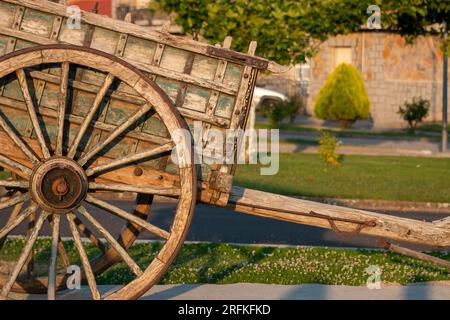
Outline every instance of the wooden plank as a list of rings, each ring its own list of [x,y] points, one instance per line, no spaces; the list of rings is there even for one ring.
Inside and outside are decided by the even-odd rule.
[[[136,25],[87,12],[83,12],[81,22],[94,25],[121,33],[126,33],[141,38],[150,40],[177,48],[197,53],[216,58],[224,56],[226,60],[237,63],[242,63],[242,54],[233,55],[228,53],[229,50],[226,51],[226,55],[220,50],[212,46],[192,40],[186,39],[182,37],[174,36],[167,33],[141,27]],[[2,0],[7,2],[25,6],[64,17],[69,17],[70,15],[67,11],[65,6],[42,0]],[[258,57],[254,57],[252,62],[256,68],[268,64],[268,60]],[[248,56],[244,55],[245,59]]]
[[[180,72],[162,68],[145,62],[129,59],[126,54],[122,58],[127,62],[134,65],[143,71],[159,76],[165,77],[185,83],[192,84],[205,88],[225,93],[231,95],[237,95],[237,89],[230,89],[228,86],[214,83],[214,82],[195,77],[191,75],[180,73]],[[0,27],[0,34],[2,34],[32,42],[37,44],[44,45],[56,44],[59,42],[56,41],[20,31],[12,30],[4,27]]]
[[[413,243],[444,247],[450,245],[450,229],[439,227],[427,222],[403,218],[351,208],[347,208],[294,198],[233,186],[228,207],[238,212],[323,228],[336,230],[340,232],[357,233]]]
[[[12,22],[11,28],[14,30],[19,30],[23,17],[25,11],[25,7],[21,6],[16,6],[16,11],[14,15],[13,24]],[[13,52],[17,42],[17,39],[13,38],[8,43],[5,52],[6,54],[12,52]]]
[[[170,142],[170,139],[165,138],[143,132],[132,131],[127,134],[130,137],[151,142],[158,144],[164,144]],[[26,105],[22,102],[0,96],[0,106],[2,105],[19,110],[27,110]],[[116,128],[115,124],[114,126],[103,122],[97,121],[91,122],[91,127],[97,129],[110,132]],[[50,109],[41,107],[39,110],[39,115],[50,117],[56,119],[58,118],[58,112]],[[83,123],[84,119],[83,117],[70,114],[71,115],[66,114],[65,119],[68,122],[79,125]]]

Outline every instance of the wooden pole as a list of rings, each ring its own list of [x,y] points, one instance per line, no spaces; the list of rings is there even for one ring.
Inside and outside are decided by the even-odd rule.
[[[450,261],[447,261],[430,255],[426,254],[410,249],[406,248],[396,245],[390,243],[382,240],[381,243],[384,248],[384,249],[397,253],[414,258],[429,262],[439,266],[445,267],[450,269]]]
[[[268,193],[260,191],[237,187],[233,187],[231,193],[228,207],[238,212],[323,228],[331,229],[339,233],[356,234],[362,234],[395,240],[440,247],[450,246],[450,228],[427,222],[403,218],[361,210],[325,204]]]
[[[448,48],[445,45],[443,55],[443,94],[442,117],[442,152],[447,152],[448,138],[447,130],[448,112],[448,57],[447,52]],[[448,33],[446,23],[444,22],[445,33],[444,36],[444,41],[446,42],[448,37]]]

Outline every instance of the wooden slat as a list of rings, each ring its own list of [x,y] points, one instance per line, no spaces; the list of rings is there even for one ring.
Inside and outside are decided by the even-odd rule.
[[[228,87],[228,86],[216,84],[214,82],[202,79],[178,72],[162,68],[145,63],[125,58],[123,60],[137,67],[143,71],[159,76],[165,77],[185,83],[192,84],[208,89],[215,90],[230,95],[236,95],[237,91]],[[0,34],[2,34],[21,39],[41,45],[58,44],[59,42],[35,35],[20,31],[14,30],[8,28],[0,27]]]
[[[57,16],[54,19],[53,25],[52,27],[50,39],[53,40],[57,40],[59,36],[60,31],[62,26],[62,22],[63,20],[61,17]]]
[[[127,132],[127,136],[152,143],[161,144],[169,143],[172,140],[165,138],[161,137],[147,133],[141,132],[133,131],[128,133]],[[20,110],[26,111],[26,107],[24,103],[13,99],[2,97],[0,95],[0,105],[4,105],[15,109]],[[117,126],[98,121],[94,121],[96,122],[92,122],[91,127],[97,129],[110,132],[114,130]],[[56,119],[58,118],[58,112],[44,107],[41,107],[39,111],[41,116],[47,116]],[[66,114],[65,120],[78,125],[82,124],[85,118],[79,116]],[[1,116],[0,119],[1,122]]]
[[[167,33],[149,29],[125,22],[111,19],[111,18],[87,12],[83,12],[81,21],[85,23],[94,25],[118,32],[124,33],[145,39],[150,40],[177,48],[193,52],[212,57],[217,58],[217,55],[209,53],[212,46],[206,44],[176,36]],[[70,15],[67,11],[65,6],[42,0],[3,0],[3,1],[24,6],[45,12],[65,17],[69,17]],[[236,63],[242,64],[241,57],[235,58],[231,55],[228,55],[227,60]],[[255,66],[268,63],[266,59],[255,57]],[[274,68],[274,65],[269,63],[270,68]]]
[[[18,30],[19,29],[24,16],[25,8],[22,6],[17,6],[13,22],[13,25],[10,27],[14,30]],[[9,53],[13,52],[17,43],[17,39],[14,37],[8,41],[5,52],[6,54]]]

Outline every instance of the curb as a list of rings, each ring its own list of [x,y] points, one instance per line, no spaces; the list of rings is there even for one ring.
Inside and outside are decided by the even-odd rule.
[[[422,213],[426,214],[433,213],[450,215],[450,203],[419,202],[407,201],[381,200],[357,199],[319,198],[321,197],[293,196],[289,196],[291,197],[311,201],[332,205],[348,207],[363,210],[375,210],[385,212],[393,211]],[[134,193],[127,192],[116,194],[105,192],[97,193],[97,197],[103,200],[133,201],[135,197]],[[168,198],[164,198],[160,201],[172,201]]]
[[[296,198],[333,205],[348,207],[363,210],[377,210],[385,212],[388,211],[396,211],[424,213],[424,214],[429,213],[450,214],[450,203],[419,202],[405,201],[378,200],[356,199],[346,199],[326,198],[294,196]]]

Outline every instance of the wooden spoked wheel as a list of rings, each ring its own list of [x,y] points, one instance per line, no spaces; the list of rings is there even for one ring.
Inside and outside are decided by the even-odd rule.
[[[47,291],[48,299],[55,299],[58,289],[66,288],[66,274],[57,270],[73,264],[61,238],[60,226],[63,222],[68,226],[83,274],[94,299],[137,299],[160,279],[177,254],[183,242],[191,221],[196,199],[196,173],[192,163],[193,149],[186,134],[188,127],[166,95],[152,80],[137,69],[116,57],[91,49],[62,45],[54,45],[30,48],[0,57],[0,77],[2,83],[0,102],[0,165],[18,178],[0,180],[0,185],[8,191],[0,203],[0,215],[8,209],[12,210],[6,222],[0,225],[0,247],[7,237],[23,224],[28,223],[23,248],[0,276],[1,297],[9,298],[14,291],[37,292]],[[103,295],[99,292],[95,276],[121,260],[135,276],[132,280],[110,294]],[[162,239],[162,247],[145,268],[134,261],[128,250],[142,229]],[[51,244],[46,275],[30,275],[25,271],[33,261],[34,246],[47,222],[50,232]],[[154,195],[176,199],[176,208],[168,231],[151,223],[147,219]],[[114,235],[89,211],[88,207],[101,209],[102,214],[109,214],[120,218],[124,225],[123,230],[119,235]],[[134,211],[127,211],[100,196],[106,193],[114,199],[114,193],[130,192],[137,195]],[[95,257],[89,257],[82,234],[101,252]]]

